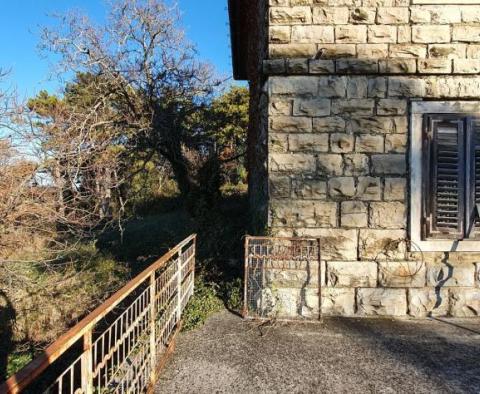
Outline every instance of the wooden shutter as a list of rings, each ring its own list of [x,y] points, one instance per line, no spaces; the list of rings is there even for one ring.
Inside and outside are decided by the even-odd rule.
[[[467,215],[466,216],[467,224],[466,235],[470,238],[480,238],[480,221],[477,209],[477,204],[480,204],[480,118],[476,117],[473,117],[468,119],[467,138],[467,180],[466,184],[467,188],[466,193],[467,197],[466,210]]]
[[[464,118],[440,115],[428,115],[425,120],[425,143],[428,151],[427,164],[424,168],[425,180],[423,194],[425,198],[424,203],[426,237],[435,238],[462,239],[464,235],[465,201],[465,149]]]

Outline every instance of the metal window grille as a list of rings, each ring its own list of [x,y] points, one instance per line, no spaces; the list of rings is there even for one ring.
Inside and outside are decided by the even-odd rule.
[[[245,269],[244,308],[243,315],[247,318],[288,320],[303,319],[321,319],[321,286],[322,280],[320,248],[320,240],[305,238],[257,237],[248,236],[245,242]]]

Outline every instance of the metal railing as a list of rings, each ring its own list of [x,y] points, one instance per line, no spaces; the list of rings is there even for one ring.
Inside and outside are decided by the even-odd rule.
[[[156,381],[160,369],[173,349],[175,337],[180,327],[182,313],[194,289],[194,277],[196,242],[196,235],[191,235],[132,280],[100,306],[45,350],[43,354],[34,360],[23,369],[0,386],[0,393],[38,392],[53,393],[87,394],[98,393],[132,393],[151,392]]]
[[[244,305],[243,314],[244,318],[289,320],[306,319],[321,319],[321,294],[322,276],[320,248],[320,239],[302,238],[267,237],[257,237],[247,236],[245,242],[245,256]]]

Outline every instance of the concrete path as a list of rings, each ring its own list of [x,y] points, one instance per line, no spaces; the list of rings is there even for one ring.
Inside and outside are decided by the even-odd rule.
[[[245,321],[227,312],[222,312],[211,318],[201,329],[180,335],[176,351],[167,366],[157,386],[157,393],[392,393],[480,393],[480,320],[430,321],[366,319],[328,319],[322,324],[276,324],[269,326]]]

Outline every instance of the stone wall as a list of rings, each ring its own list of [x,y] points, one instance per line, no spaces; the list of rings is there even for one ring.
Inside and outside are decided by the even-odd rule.
[[[408,235],[409,201],[409,108],[412,100],[478,100],[480,89],[480,5],[413,5],[406,0],[271,0],[267,18],[269,35],[268,57],[263,63],[268,100],[269,225],[275,235],[320,237],[322,241],[322,258],[326,263],[324,274],[324,313],[363,316],[386,315],[423,317],[430,313],[434,315],[470,316],[480,314],[480,253],[412,253]]]

